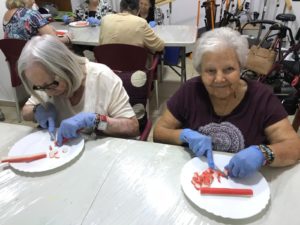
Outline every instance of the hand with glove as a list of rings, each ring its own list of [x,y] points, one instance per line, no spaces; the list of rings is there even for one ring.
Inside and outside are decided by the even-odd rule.
[[[87,19],[87,23],[88,22],[90,26],[96,26],[100,25],[100,20],[96,19],[98,18],[92,17],[88,17]]]
[[[153,28],[157,25],[156,21],[150,21],[149,24],[150,27]]]
[[[63,15],[62,19],[65,24],[69,24],[71,21],[70,17],[67,15]]]
[[[63,144],[63,140],[65,139],[76,138],[79,136],[78,131],[84,128],[88,128],[93,127],[95,123],[96,115],[95,113],[82,112],[70,118],[69,118],[62,121],[58,130],[57,137],[57,145],[60,146]]]
[[[55,136],[55,123],[57,115],[56,109],[54,105],[51,103],[47,102],[45,106],[47,107],[42,106],[44,105],[39,104],[34,107],[34,117],[37,122],[42,128],[47,129],[48,129],[49,132],[51,137],[51,140],[53,140]]]
[[[189,144],[189,148],[194,152],[197,157],[204,156],[206,156],[208,163],[209,167],[215,169],[215,167],[213,159],[212,148],[212,144],[211,137],[203,135],[196,131],[189,129],[183,129],[181,133],[180,134],[180,139],[183,143],[187,143]]]
[[[228,171],[228,175],[232,177],[241,178],[246,177],[251,175],[255,172],[259,170],[264,163],[265,161],[265,157],[261,150],[260,150],[259,146],[253,145],[236,153],[229,162],[230,163],[224,167]]]

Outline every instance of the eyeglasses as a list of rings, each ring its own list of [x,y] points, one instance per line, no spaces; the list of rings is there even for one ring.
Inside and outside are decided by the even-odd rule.
[[[38,90],[43,91],[52,90],[56,88],[57,88],[57,87],[59,84],[59,82],[55,80],[52,82],[52,83],[44,85],[45,86],[41,86],[33,85],[33,90]]]

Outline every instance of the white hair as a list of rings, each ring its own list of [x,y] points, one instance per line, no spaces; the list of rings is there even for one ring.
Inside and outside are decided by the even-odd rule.
[[[58,77],[59,79],[64,80],[68,84],[67,97],[69,97],[80,87],[82,80],[84,76],[83,64],[85,63],[85,58],[76,55],[65,46],[57,37],[49,35],[45,35],[41,36],[34,36],[31,40],[27,42],[22,52],[18,61],[18,72],[21,79],[27,92],[41,100],[37,93],[33,89],[31,85],[28,81],[25,76],[25,72],[28,67],[34,65],[32,64],[38,63],[43,66],[50,76],[53,76],[54,79]]]
[[[196,48],[193,54],[193,65],[196,71],[200,73],[203,55],[208,52],[213,52],[217,51],[221,48],[230,48],[234,49],[236,53],[241,67],[245,66],[249,49],[248,48],[248,43],[247,38],[243,36],[238,32],[230,28],[226,27],[220,27],[222,28],[217,28],[204,33],[199,39],[196,44]]]

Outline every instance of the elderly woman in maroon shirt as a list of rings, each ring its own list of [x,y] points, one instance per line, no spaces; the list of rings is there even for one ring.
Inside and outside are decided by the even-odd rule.
[[[287,118],[287,113],[275,95],[263,84],[256,81],[248,81],[240,78],[240,70],[245,64],[247,58],[248,46],[248,41],[237,32],[229,28],[220,28],[207,32],[200,38],[193,56],[194,67],[201,75],[188,81],[167,101],[167,108],[155,127],[154,136],[155,141],[179,145],[184,144],[188,146],[196,156],[206,156],[210,168],[215,168],[212,151],[230,152],[235,154],[225,168],[230,176],[240,178],[249,176],[265,165],[277,167],[292,165],[298,162],[300,154],[300,140]]]

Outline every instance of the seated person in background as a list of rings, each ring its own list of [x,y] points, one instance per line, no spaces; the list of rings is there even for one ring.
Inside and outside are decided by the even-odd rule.
[[[108,13],[110,13],[112,12],[112,8],[109,3],[108,0],[86,0],[85,2],[80,5],[80,7],[75,10],[76,18],[76,20],[85,20],[89,17],[94,17],[98,19],[99,20]]]
[[[113,12],[112,8],[109,3],[108,0],[86,0],[77,8],[75,10],[75,19],[74,17],[70,17],[66,15],[63,18],[64,22],[67,23],[77,20],[78,21],[82,21],[88,20],[91,24],[91,22],[96,24],[93,25],[99,25],[100,23],[101,18],[107,14]]]
[[[6,0],[6,6],[8,10],[4,15],[3,20],[3,24],[4,38],[28,40],[37,35],[49,34],[55,36],[56,36],[56,32],[54,28],[50,26],[48,21],[42,17],[42,15],[36,10],[31,9],[35,1],[33,0]],[[65,35],[59,39],[64,43],[69,43],[70,41],[69,36]]]
[[[138,4],[137,0],[121,0],[120,7],[121,13],[106,15],[102,20],[100,28],[100,38],[99,43],[100,45],[105,44],[121,43],[122,44],[134,45],[144,47],[148,49],[153,52],[162,51],[164,47],[164,43],[154,32],[150,27],[147,22],[147,21],[137,16],[138,8]]]
[[[150,21],[154,21],[154,12],[151,2],[151,0],[139,0],[139,7],[138,16],[143,18],[149,23]]]
[[[57,39],[49,35],[33,37],[25,46],[18,61],[18,71],[25,88],[31,96],[22,109],[22,113],[24,120],[34,120],[38,122],[41,127],[47,129],[53,140],[55,127],[59,126],[57,134],[57,139],[58,145],[62,145],[64,138],[74,138],[78,136],[78,131],[85,128],[89,130],[102,131],[106,134],[114,136],[129,137],[135,137],[139,135],[138,121],[132,108],[129,103],[129,98],[123,86],[120,78],[110,69],[106,66],[102,64],[90,62],[85,58],[76,55]]]
[[[241,68],[245,65],[248,49],[247,39],[232,29],[223,27],[205,33],[200,38],[193,55],[193,66],[200,75],[187,81],[167,102],[167,108],[158,122],[154,130],[154,141],[172,144],[187,144],[196,156],[206,156],[210,168],[215,168],[212,151],[219,151],[236,153],[225,167],[230,177],[242,178],[250,175],[265,165],[277,167],[288,166],[297,163],[300,157],[300,139],[292,127],[287,117],[287,113],[276,96],[263,84],[256,81],[249,81],[240,78]]]
[[[163,15],[160,9],[155,7],[154,8],[155,2],[155,0],[139,0],[139,7],[138,16],[144,18],[148,23],[152,21],[156,21],[154,22],[159,25],[163,24]]]

